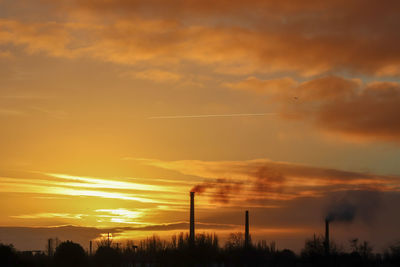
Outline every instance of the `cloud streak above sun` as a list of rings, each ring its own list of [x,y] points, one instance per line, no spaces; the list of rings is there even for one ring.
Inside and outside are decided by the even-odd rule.
[[[132,201],[137,201],[143,203],[176,204],[180,203],[178,199],[171,200],[169,192],[179,193],[179,186],[175,184],[173,188],[169,186],[159,186],[148,184],[142,184],[112,179],[106,179],[87,177],[83,177],[63,174],[41,173],[48,178],[36,179],[14,178],[4,177],[0,177],[0,184],[2,184],[1,192],[12,192],[55,195],[90,197],[116,199]],[[161,192],[155,197],[154,192]],[[50,179],[47,177],[58,178],[56,179]]]

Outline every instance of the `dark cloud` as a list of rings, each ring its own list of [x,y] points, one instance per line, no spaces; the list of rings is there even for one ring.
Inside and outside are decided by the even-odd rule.
[[[311,112],[310,115],[314,118],[317,125],[328,130],[346,134],[380,140],[386,140],[399,142],[400,130],[400,118],[395,114],[400,114],[400,85],[396,83],[378,82],[357,88],[347,96],[334,100],[323,100],[319,102],[320,106],[317,110]]]
[[[336,76],[328,76],[321,78],[315,79],[300,83],[293,80],[289,83],[281,80],[267,81],[255,79],[248,79],[238,83],[226,85],[233,88],[254,91],[268,95],[273,103],[277,103],[281,108],[281,113],[284,118],[310,121],[325,131],[331,132],[363,141],[365,139],[400,142],[400,117],[396,115],[400,113],[400,84],[396,82],[377,82],[364,83],[356,79],[348,79]]]
[[[335,198],[331,198],[326,208],[326,214],[325,218],[330,221],[347,222],[352,222],[355,218],[368,223],[375,221],[381,207],[383,194],[381,192],[373,191],[347,191],[341,194],[337,195],[336,194]]]
[[[206,181],[200,184],[194,186],[191,191],[199,194],[200,195],[208,191],[208,195],[211,196],[212,200],[217,203],[229,203],[231,195],[240,193],[242,189],[242,182],[232,181],[228,179],[216,179],[213,181]]]

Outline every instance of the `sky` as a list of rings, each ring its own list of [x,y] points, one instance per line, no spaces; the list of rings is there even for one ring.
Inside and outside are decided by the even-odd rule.
[[[196,228],[198,232],[216,232],[224,241],[231,232],[243,232],[244,212],[249,209],[252,240],[276,241],[278,247],[300,251],[305,239],[324,232],[324,217],[349,206],[354,214],[350,219],[332,221],[332,239],[346,247],[350,238],[368,240],[377,252],[399,240],[400,215],[396,209],[400,203],[400,68],[399,1],[336,1],[208,0],[167,1],[155,0],[0,0],[0,201],[0,242],[13,244],[20,250],[44,249],[47,237],[76,241],[85,246],[110,231],[115,242],[140,239],[155,234],[168,239],[173,233],[188,232],[189,206],[189,190],[196,188]]]

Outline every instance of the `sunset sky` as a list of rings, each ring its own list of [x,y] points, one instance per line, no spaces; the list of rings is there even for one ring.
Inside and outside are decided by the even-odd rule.
[[[291,1],[287,0],[168,0],[0,0],[0,202],[0,243],[13,243],[19,250],[44,249],[46,238],[72,239],[87,248],[89,240],[108,232],[117,240],[138,240],[154,233],[166,238],[175,232],[188,232],[189,206],[189,190],[199,184],[206,191],[196,195],[196,231],[201,232],[217,232],[223,241],[229,233],[243,231],[244,211],[250,210],[252,240],[276,240],[278,248],[301,249],[306,238],[323,232],[325,215],[333,204],[346,203],[356,208],[353,222],[332,222],[332,238],[346,247],[349,239],[357,237],[370,241],[378,251],[400,239],[400,74],[400,1],[320,0]]]

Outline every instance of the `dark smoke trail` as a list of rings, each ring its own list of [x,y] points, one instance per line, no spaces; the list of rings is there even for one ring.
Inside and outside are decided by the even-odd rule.
[[[245,172],[252,177],[245,182],[247,186],[251,188],[255,194],[267,194],[270,192],[279,192],[283,190],[285,182],[285,178],[281,172],[281,171],[276,168],[265,166],[260,166],[253,171]],[[207,181],[197,185],[192,188],[191,191],[201,194],[207,191],[212,196],[212,200],[216,202],[223,203],[229,203],[231,195],[241,192],[244,182],[239,182],[226,179],[218,179],[211,182]]]
[[[352,222],[356,217],[360,219],[365,222],[369,222],[374,219],[381,203],[381,193],[376,191],[350,191],[340,198],[342,199],[332,201],[330,205],[328,206],[325,219],[329,221]]]
[[[195,186],[190,190],[190,192],[194,192],[200,194],[204,193],[208,188],[212,188],[212,185],[210,183],[206,182],[203,183]]]
[[[280,171],[275,168],[272,168],[267,166],[263,166],[256,170],[256,171],[253,176],[256,178],[252,185],[255,191],[258,192],[266,192],[264,193],[273,192],[278,192],[282,191],[285,184],[285,180],[286,180],[284,176]]]
[[[229,202],[231,194],[235,194],[240,192],[242,188],[242,183],[226,180],[228,179],[218,179],[212,182],[204,182],[195,186],[191,189],[191,192],[195,192],[200,195],[206,192],[206,191],[210,191],[213,201],[217,202],[218,203],[225,203],[225,204]]]
[[[330,205],[328,213],[325,219],[331,222],[334,221],[349,222],[353,221],[357,211],[357,207],[350,203],[345,200],[342,200],[342,201],[338,203],[334,203]]]

